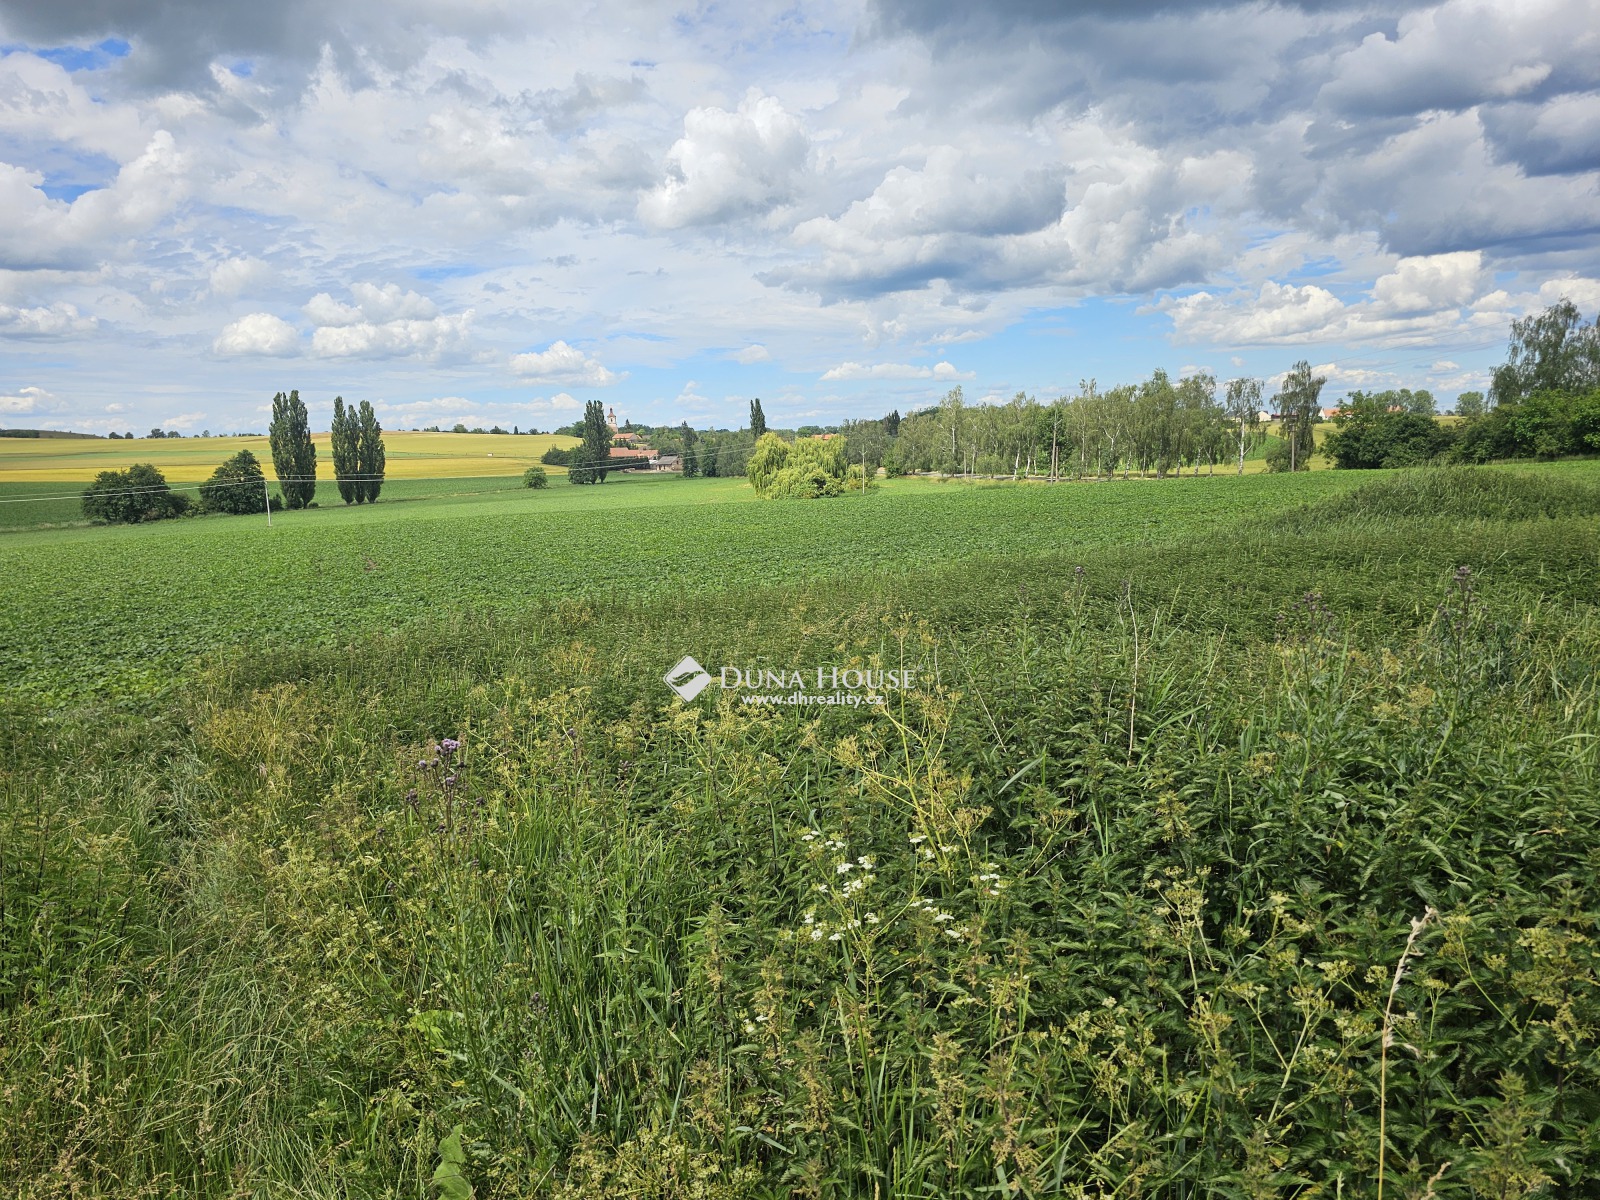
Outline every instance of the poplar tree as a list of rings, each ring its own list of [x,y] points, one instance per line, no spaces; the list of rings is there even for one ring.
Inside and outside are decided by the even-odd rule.
[[[358,501],[375,502],[378,498],[386,468],[386,454],[380,425],[369,402],[363,399],[353,420],[356,436],[356,458],[359,477],[356,490]]]
[[[358,432],[355,410],[346,408],[341,397],[335,397],[334,414],[331,429],[332,453],[336,484],[340,495],[345,504],[358,503],[362,500],[362,483],[354,477],[361,471],[358,465]]]
[[[596,399],[586,403],[583,425],[582,444],[573,451],[579,465],[569,467],[569,481],[575,484],[583,484],[603,482],[607,473],[603,464],[609,461],[612,437],[606,418],[603,404]]]
[[[753,440],[758,441],[767,430],[767,425],[759,398],[754,398],[750,406],[750,427]]]
[[[311,438],[307,411],[296,390],[291,390],[287,395],[281,392],[274,396],[272,421],[269,427],[269,441],[275,473],[280,484],[285,507],[292,509],[305,508],[314,498],[316,486],[316,450]]]
[[[697,448],[698,436],[692,427],[685,420],[680,428],[683,445],[682,466],[682,477],[693,478],[700,474],[699,453]]]

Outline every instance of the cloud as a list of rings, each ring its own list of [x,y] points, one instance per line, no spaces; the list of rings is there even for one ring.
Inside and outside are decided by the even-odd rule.
[[[1294,285],[1268,280],[1254,293],[1241,289],[1226,293],[1199,291],[1183,297],[1167,296],[1145,310],[1164,312],[1171,318],[1177,340],[1226,346],[1321,343],[1342,340],[1355,344],[1406,345],[1478,338],[1488,331],[1501,331],[1513,310],[1529,307],[1534,297],[1518,303],[1501,291],[1483,292],[1492,282],[1477,251],[1397,259],[1391,270],[1378,277],[1365,296],[1348,302],[1316,284]]]
[[[195,411],[162,420],[160,423],[162,427],[170,429],[181,427],[187,427],[206,419],[207,413],[203,411]]]
[[[618,375],[605,368],[598,360],[569,345],[565,341],[557,340],[544,352],[516,354],[510,360],[510,370],[519,377],[530,382],[585,387],[601,387],[613,385],[626,377],[626,373]]]
[[[1541,284],[1538,293],[1539,304],[1546,306],[1554,304],[1564,299],[1572,301],[1583,312],[1591,315],[1591,319],[1600,313],[1600,279],[1567,274],[1557,278],[1547,280]]]
[[[948,362],[942,361],[931,367],[896,363],[865,364],[857,362],[845,362],[826,371],[820,378],[825,382],[869,380],[898,380],[929,379],[945,381],[969,380],[975,377],[974,372],[961,372]]]
[[[170,214],[189,192],[188,163],[171,134],[164,130],[156,133],[138,156],[123,165],[109,185],[85,191],[70,202],[50,198],[43,190],[43,174],[0,161],[0,210],[7,212],[7,220],[0,224],[0,268],[87,267],[99,259],[128,251],[122,240],[146,232]]]
[[[729,355],[732,360],[744,365],[751,365],[757,363],[770,361],[772,356],[763,344],[753,343]]]
[[[263,287],[271,282],[275,273],[268,264],[252,256],[245,255],[224,259],[211,268],[208,279],[210,293],[216,297],[232,299],[247,291]]]
[[[59,411],[62,405],[58,398],[44,389],[34,386],[25,386],[13,395],[0,394],[0,414],[15,416],[40,415]]]
[[[710,224],[759,215],[793,198],[810,152],[810,140],[799,121],[776,99],[751,88],[735,112],[713,107],[694,108],[684,118],[684,134],[667,153],[667,176],[639,202],[638,215],[649,225],[664,229]]]
[[[311,338],[312,354],[324,358],[415,358],[434,360],[463,353],[469,343],[469,328],[475,314],[472,308],[455,315],[440,314],[433,302],[415,292],[390,283],[381,287],[360,281],[350,287],[355,304],[340,303],[327,293],[318,293],[304,307],[305,314],[316,325]]]
[[[47,306],[23,308],[0,304],[0,336],[27,339],[54,339],[93,331],[97,324],[94,319],[81,316],[75,306],[69,303],[57,303]]]
[[[1600,84],[1600,63],[1593,31],[1594,9],[1589,0],[1517,0],[1516,4],[1463,0],[1452,0],[1399,17],[1394,37],[1375,31],[1333,61],[1330,81],[1322,88],[1322,98],[1343,112],[1367,114],[1413,114],[1436,110],[1459,111],[1475,105],[1530,96],[1549,86],[1558,92]]]
[[[1225,247],[1192,216],[1204,209],[1236,206],[1243,163],[1232,151],[1167,163],[1158,152],[1117,132],[1081,124],[1063,134],[1062,154],[1071,153],[1077,164],[1016,167],[1014,157],[996,158],[992,174],[973,165],[987,153],[945,145],[932,150],[920,168],[893,167],[868,197],[853,203],[837,218],[814,218],[795,227],[794,242],[820,252],[801,264],[768,271],[766,281],[815,290],[826,299],[858,298],[925,288],[938,280],[961,292],[985,293],[1054,285],[1098,291],[1138,291],[1192,282],[1223,261]]]
[[[93,43],[112,36],[130,41],[134,47],[120,71],[143,87],[159,90],[208,90],[216,85],[212,63],[260,59],[277,69],[309,70],[324,53],[353,69],[398,69],[417,61],[437,39],[455,37],[477,39],[513,29],[515,6],[481,2],[457,4],[410,2],[394,5],[374,5],[355,0],[286,0],[275,4],[219,3],[214,0],[172,0],[159,4],[118,4],[95,0],[60,0],[54,3],[7,5],[3,18],[5,31],[18,38],[49,45]]]
[[[1203,290],[1184,297],[1162,299],[1157,307],[1171,318],[1179,341],[1228,345],[1281,344],[1322,336],[1344,315],[1344,304],[1328,290],[1315,285],[1294,286],[1267,281],[1252,298],[1222,297]]]
[[[1484,277],[1481,251],[1463,251],[1424,257],[1401,258],[1394,271],[1379,278],[1372,289],[1372,295],[1378,306],[1390,314],[1401,315],[1437,311],[1444,308],[1458,308],[1468,304],[1479,294]]]
[[[567,413],[583,409],[583,404],[568,393],[559,392],[546,399],[536,398],[529,402],[529,406],[535,413]]]
[[[353,305],[342,304],[325,292],[317,294],[303,307],[306,314],[318,327],[343,327],[403,320],[432,320],[438,313],[437,307],[429,300],[413,291],[400,289],[395,283],[380,287],[358,281],[350,289],[357,302]]]
[[[220,355],[282,357],[294,355],[299,350],[299,338],[294,326],[271,313],[257,312],[248,315],[226,326],[213,344],[214,351]]]
[[[1600,95],[1592,93],[1557,96],[1545,103],[1525,103],[1487,106],[1478,113],[1496,161],[1513,164],[1531,176],[1591,173],[1600,168]]]

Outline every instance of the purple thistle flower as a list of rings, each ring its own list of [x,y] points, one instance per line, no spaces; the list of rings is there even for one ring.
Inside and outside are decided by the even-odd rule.
[[[439,746],[446,755],[451,754],[458,750],[461,744],[459,740],[448,738],[443,738]]]
[[[443,786],[448,790],[454,787],[457,781],[457,776],[453,773],[444,777],[442,781]]]

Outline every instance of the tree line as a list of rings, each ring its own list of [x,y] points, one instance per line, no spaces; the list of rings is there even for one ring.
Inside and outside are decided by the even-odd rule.
[[[934,406],[907,414],[844,422],[826,431],[842,434],[845,459],[869,471],[1062,479],[1243,470],[1246,458],[1260,452],[1269,471],[1304,471],[1319,453],[1341,468],[1394,467],[1441,461],[1479,462],[1600,452],[1600,331],[1566,300],[1513,323],[1506,362],[1494,370],[1489,394],[1470,391],[1457,397],[1454,424],[1441,424],[1434,397],[1427,389],[1353,390],[1331,411],[1323,408],[1327,380],[1303,360],[1294,364],[1269,398],[1263,380],[1243,377],[1221,385],[1208,373],[1175,380],[1161,369],[1142,382],[1103,388],[1093,379],[1081,383],[1076,394],[1043,403],[1020,391],[1007,402],[972,404],[956,386]],[[628,426],[646,434],[662,452],[682,455],[686,475],[744,476],[765,424],[755,401],[749,428],[697,431],[688,426]],[[825,430],[812,426],[781,432],[794,439]],[[1326,420],[1334,427],[1319,445],[1315,428]]]

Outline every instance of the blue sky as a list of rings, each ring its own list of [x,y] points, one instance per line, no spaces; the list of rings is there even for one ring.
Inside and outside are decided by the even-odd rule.
[[[262,429],[272,392],[298,387],[325,424],[334,394],[373,401],[389,429],[459,421],[551,428],[597,397],[632,419],[738,426],[756,395],[775,423],[827,422],[923,406],[958,384],[970,398],[1071,393],[1082,379],[1130,383],[1156,369],[1275,379],[1302,357],[1328,376],[1330,398],[1355,387],[1430,387],[1443,399],[1485,384],[1514,319],[1567,295],[1592,317],[1600,303],[1600,9],[1594,0],[1454,0],[1434,5],[1038,0],[697,4],[289,0],[271,5],[189,0],[154,6],[0,1],[0,424],[83,429]]]

